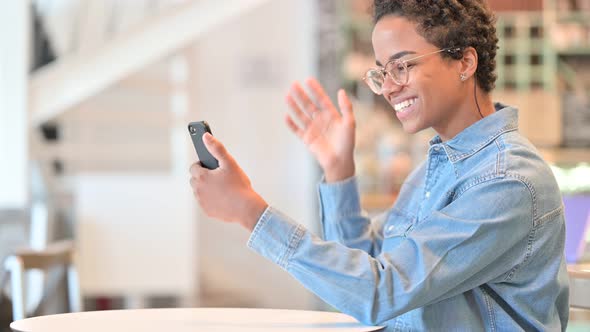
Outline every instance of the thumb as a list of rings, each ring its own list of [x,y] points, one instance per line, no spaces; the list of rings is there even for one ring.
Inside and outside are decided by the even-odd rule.
[[[353,115],[352,108],[352,104],[347,95],[345,91],[346,90],[340,89],[338,92],[338,103],[343,116],[343,117],[348,118],[352,117]]]
[[[203,141],[207,149],[221,164],[225,164],[227,162],[233,160],[222,143],[209,133],[205,133],[203,136]]]

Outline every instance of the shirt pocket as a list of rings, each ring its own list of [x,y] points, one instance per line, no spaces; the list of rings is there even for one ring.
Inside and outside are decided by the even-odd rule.
[[[388,215],[387,220],[384,224],[383,229],[383,235],[385,240],[397,238],[404,238],[408,233],[411,229],[414,223],[415,217],[403,211],[394,208]]]

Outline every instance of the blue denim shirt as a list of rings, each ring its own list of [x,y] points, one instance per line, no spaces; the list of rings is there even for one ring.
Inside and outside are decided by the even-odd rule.
[[[320,183],[319,190],[324,239],[319,238],[273,207],[269,207],[260,218],[248,242],[249,247],[279,265],[327,303],[366,324],[386,326],[386,331],[444,330],[463,331],[501,331],[564,330],[568,320],[568,281],[564,251],[564,216],[561,196],[553,174],[531,143],[517,132],[517,109],[496,104],[496,112],[468,127],[451,140],[444,142],[437,136],[430,143],[427,160],[410,175],[401,188],[398,198],[391,209],[371,221],[362,211],[355,177],[333,184]]]

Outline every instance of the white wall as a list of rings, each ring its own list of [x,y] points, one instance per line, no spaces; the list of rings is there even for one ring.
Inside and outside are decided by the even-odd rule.
[[[290,132],[282,120],[287,109],[283,98],[293,80],[302,80],[316,72],[315,63],[317,56],[314,46],[315,0],[286,0],[269,2],[231,22],[213,30],[196,44],[198,81],[194,97],[196,108],[194,120],[205,120],[210,123],[214,135],[222,141],[251,178],[254,188],[271,204],[310,228],[316,229],[318,220],[315,185],[318,175],[313,161],[304,146]],[[239,227],[203,218],[200,224],[199,246],[202,292],[206,295],[226,297],[226,302],[219,305],[241,305],[282,308],[313,308],[317,305],[315,298],[284,271],[247,249],[246,244],[249,235]]]
[[[29,12],[28,1],[3,1],[0,5],[0,132],[0,209],[9,208],[25,208],[28,199],[27,180],[27,159],[28,155],[27,124],[27,90],[29,54]]]
[[[192,297],[197,290],[194,284],[196,253],[194,215],[190,187],[184,179],[177,179],[166,174],[146,173],[124,174],[84,174],[74,178],[77,227],[77,249],[80,257],[78,265],[80,276],[82,295],[124,295],[141,301],[143,297],[158,295],[173,295],[184,301],[193,302]]]

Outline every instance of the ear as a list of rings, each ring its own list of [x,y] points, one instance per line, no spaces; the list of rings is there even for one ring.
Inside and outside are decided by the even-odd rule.
[[[466,77],[468,79],[474,76],[477,69],[478,63],[478,58],[477,51],[472,47],[468,47],[463,50],[463,56],[460,60],[460,70],[461,70],[459,74],[464,74]]]

